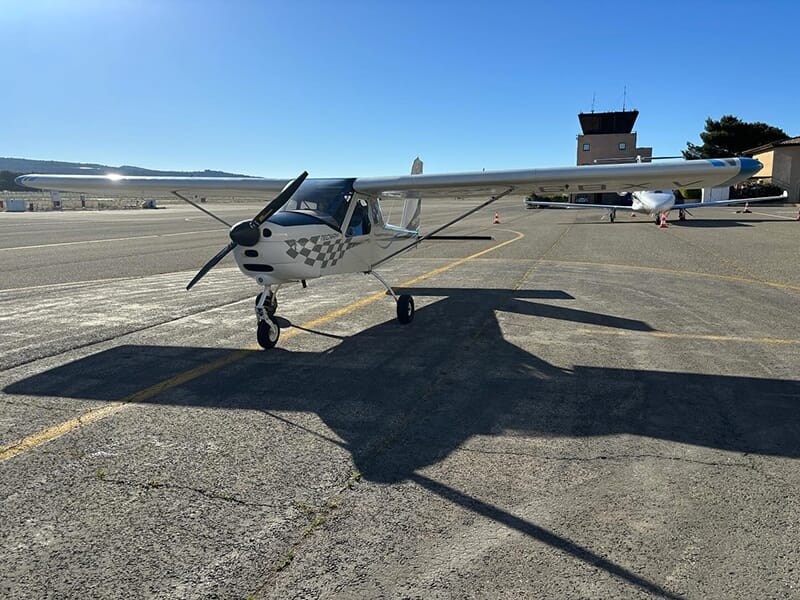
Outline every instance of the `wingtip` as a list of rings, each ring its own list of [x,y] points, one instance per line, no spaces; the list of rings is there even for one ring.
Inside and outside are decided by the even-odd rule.
[[[748,176],[752,176],[763,168],[763,164],[758,160],[753,158],[744,157],[739,159],[740,161],[740,170],[741,174]]]

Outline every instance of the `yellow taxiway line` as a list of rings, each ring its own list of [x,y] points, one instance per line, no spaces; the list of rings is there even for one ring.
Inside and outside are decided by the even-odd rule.
[[[645,266],[640,266],[623,264],[603,263],[587,261],[572,261],[541,259],[534,259],[544,263],[558,265],[576,266],[599,267],[613,269],[635,270],[640,271],[708,278],[742,283],[762,285],[775,288],[796,291],[800,291],[800,286],[744,277],[691,271]]]
[[[0,447],[0,462],[7,460],[82,427],[96,422],[115,414],[128,407],[145,401],[163,392],[181,385],[244,358],[260,348],[254,345],[248,348],[234,351],[218,359],[184,372],[123,398],[87,412],[4,446]],[[379,292],[305,323],[286,332],[281,339],[286,340],[302,333],[304,329],[312,329],[324,323],[357,310],[385,297],[387,292]],[[410,286],[445,272],[522,239],[524,234],[512,230],[516,237],[418,276],[402,283],[399,287]]]
[[[762,337],[728,336],[724,335],[696,334],[655,331],[627,331],[583,328],[576,331],[579,333],[591,335],[599,335],[623,337],[631,337],[640,336],[666,339],[689,340],[733,342],[775,345],[800,345],[800,339],[789,339]]]

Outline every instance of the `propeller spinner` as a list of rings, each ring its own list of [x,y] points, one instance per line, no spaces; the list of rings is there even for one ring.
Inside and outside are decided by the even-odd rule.
[[[260,226],[289,200],[308,176],[308,172],[304,171],[296,178],[287,184],[285,188],[252,219],[248,221],[241,221],[230,228],[229,235],[231,241],[218,253],[202,267],[186,287],[188,291],[230,252],[238,245],[249,247],[257,244],[260,237]]]

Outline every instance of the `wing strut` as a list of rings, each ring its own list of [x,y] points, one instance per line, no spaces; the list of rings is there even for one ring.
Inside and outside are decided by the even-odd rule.
[[[205,209],[198,204],[190,200],[182,195],[176,191],[172,191],[171,193],[180,199],[190,204],[206,214],[230,228],[232,226],[229,223]]]
[[[443,225],[422,237],[418,238],[412,243],[383,258],[383,259],[372,265],[371,269],[412,248],[465,218],[505,196],[512,192],[514,188],[510,187],[501,193],[491,197],[490,199]]]

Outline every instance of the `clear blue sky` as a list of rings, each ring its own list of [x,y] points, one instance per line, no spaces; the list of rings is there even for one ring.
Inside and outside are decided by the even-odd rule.
[[[210,168],[263,176],[291,176],[307,168],[313,177],[405,174],[416,154],[423,158],[428,172],[574,165],[579,112],[591,110],[594,93],[596,111],[621,109],[627,85],[627,106],[641,111],[636,127],[641,146],[653,146],[656,154],[677,154],[689,141],[698,142],[706,118],[732,114],[748,121],[763,121],[800,136],[800,47],[793,38],[800,19],[800,3],[791,1],[629,2],[391,1],[121,0],[6,0],[0,10],[0,54],[6,78],[0,97],[0,156],[136,165],[150,168],[192,170]]]

